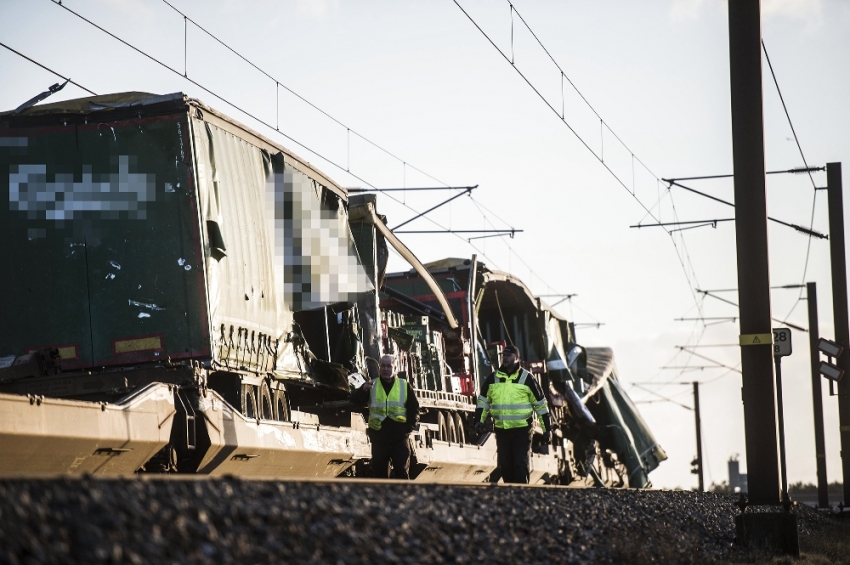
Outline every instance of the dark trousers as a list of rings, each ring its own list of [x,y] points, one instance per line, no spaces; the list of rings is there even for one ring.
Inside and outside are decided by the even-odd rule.
[[[403,439],[388,442],[372,436],[372,457],[370,465],[373,478],[390,478],[389,463],[392,462],[392,473],[391,478],[398,479],[409,479],[409,472],[411,453],[408,437],[404,435]]]
[[[504,483],[522,483],[527,484],[529,480],[529,462],[531,447],[532,428],[527,427],[504,430],[496,429],[495,433],[497,445],[497,461]]]

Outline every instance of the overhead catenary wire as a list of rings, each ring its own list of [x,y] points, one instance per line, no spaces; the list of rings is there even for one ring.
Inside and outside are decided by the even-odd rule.
[[[488,233],[499,232],[500,235],[508,235],[512,238],[514,233],[522,233],[524,230],[485,230],[481,229],[459,230],[455,230],[448,228],[444,230],[398,230],[392,229],[393,233],[400,234],[433,234],[450,233],[454,234],[459,233]]]
[[[817,234],[813,230],[818,188],[812,176],[812,172],[823,171],[826,167],[810,167],[805,157],[799,138],[794,127],[775,72],[764,42],[762,40],[762,48],[790,128],[794,137],[795,143],[802,159],[804,167],[778,171],[767,171],[766,174],[807,174],[813,188],[811,216],[808,229],[793,225],[791,227],[808,234],[806,254],[804,262],[802,280],[806,280],[811,248],[811,238]],[[788,322],[789,318],[803,298],[802,284],[797,286],[801,288],[796,300],[781,322],[795,328],[802,329]],[[732,175],[713,175],[698,177],[690,177],[674,179],[663,179],[667,182],[708,179],[727,178]],[[726,375],[722,375],[712,380],[721,378]],[[795,285],[784,286],[790,288]]]
[[[808,228],[787,222],[768,216],[767,219],[784,226],[789,227],[804,234],[821,239],[828,239],[828,236],[820,233]],[[674,181],[666,179],[661,179],[668,182],[672,186],[676,186],[684,189],[717,202],[731,207],[735,207],[734,203],[730,202],[697,190]],[[630,226],[633,227],[642,227],[639,225],[637,226]]]
[[[669,232],[670,233],[685,231],[694,229],[698,229],[704,227],[710,227],[716,230],[717,226],[717,222],[703,222],[696,225],[692,225],[687,227],[671,229]]]
[[[262,71],[258,66],[254,64],[244,56],[237,52],[228,45],[223,42],[217,37],[206,29],[199,25],[196,21],[191,18],[186,14],[176,8],[171,4],[167,1],[163,0],[165,4],[169,6],[173,10],[182,16],[184,20],[184,28],[187,24],[186,22],[191,23],[204,32],[233,52],[247,63],[252,65],[255,68]],[[350,172],[350,167],[343,167],[339,164],[327,158],[313,149],[301,143],[289,136],[282,134],[285,137],[294,143],[315,154],[326,161],[333,166]],[[257,120],[257,117],[248,112],[246,112],[243,108],[236,105],[231,102],[220,97],[216,94],[208,89],[203,89],[208,92],[214,96],[221,99],[226,103],[256,120],[262,123],[267,127],[279,131],[279,125],[277,123],[273,126],[260,120]],[[399,159],[398,157],[387,150],[383,147],[363,136],[355,131],[351,130],[351,133],[353,133],[359,137],[363,138],[367,142],[373,145],[379,149],[383,151],[394,158]],[[534,272],[522,258],[519,254],[517,257],[529,270],[533,277],[535,277],[543,283],[549,288],[553,288],[547,284],[539,274]],[[331,115],[317,107],[306,99],[294,92],[291,93],[297,96],[305,102],[309,104],[326,115],[331,119],[340,124],[342,124],[342,122],[331,116]],[[622,143],[622,142],[613,130],[606,124],[600,118],[600,120],[605,127],[616,138]],[[528,27],[527,23],[520,13],[517,12],[516,14],[520,21]],[[436,178],[431,175],[412,166],[414,169],[431,178]],[[275,84],[275,88],[277,89],[285,85],[280,85],[276,79]],[[643,165],[641,161],[634,155],[632,154],[633,161],[637,161]],[[571,82],[564,72],[562,80],[566,79],[568,81],[572,84],[572,80]],[[188,81],[188,77],[184,76],[187,74],[184,63],[184,71],[182,74]],[[400,204],[405,205],[405,204],[402,200],[401,202],[396,199],[393,199]],[[202,88],[197,81],[190,81]],[[622,182],[621,183],[628,191],[628,186]],[[539,43],[539,39],[535,34],[535,38]],[[476,247],[474,247],[478,252],[482,251]],[[184,36],[184,42],[188,42],[188,41]],[[270,74],[266,73],[270,78],[272,78]],[[351,175],[358,179],[357,175]],[[559,68],[562,73],[564,69]],[[579,92],[583,99],[585,97]],[[547,55],[551,56],[547,50]],[[486,257],[486,254],[482,253],[481,254]],[[429,219],[432,223],[436,223]],[[351,129],[348,127],[347,131]],[[409,209],[413,210],[412,208],[408,207]],[[515,10],[513,7],[510,9]],[[593,109],[594,113],[597,112]],[[529,27],[529,30],[533,32]],[[187,45],[185,49],[188,49]],[[405,167],[408,165],[405,163]],[[437,178],[438,182],[441,182]],[[510,252],[512,250],[509,248]],[[590,107],[589,102],[588,105]],[[631,192],[633,193],[633,189]],[[184,57],[185,59],[185,52]],[[542,47],[542,41],[541,44]],[[681,262],[681,256],[680,259]]]
[[[727,344],[700,344],[681,346],[677,346],[675,347],[681,349],[688,348],[686,349],[701,348],[719,348],[740,347],[740,343],[731,343]]]
[[[128,42],[64,5],[53,0],[49,0],[55,5],[60,7],[160,66],[194,85],[266,127],[276,132],[293,143],[315,155],[342,171],[346,172],[354,178],[372,188],[377,188],[365,179],[358,175],[347,170],[340,164],[276,128],[264,120],[197,81],[184,75],[174,68]],[[461,234],[453,234],[460,240],[464,242],[489,261],[494,264],[480,248],[469,242]],[[390,194],[387,197],[408,209],[418,214],[417,210]],[[425,217],[425,219],[443,230],[448,231],[448,228],[429,217]],[[43,65],[31,60],[36,64],[46,69]],[[443,182],[437,179],[430,177],[438,182]],[[91,94],[92,90],[84,89]],[[30,59],[17,52],[24,58]]]
[[[653,395],[654,400],[647,400],[639,399],[635,400],[635,404],[648,404],[665,402],[666,403],[674,403],[690,411],[694,411],[692,407],[683,404],[673,399],[691,395],[692,391],[688,389],[677,389],[680,391],[675,393],[666,395],[662,395],[645,387],[651,386],[686,385],[691,388],[695,382],[702,384],[707,381],[689,381],[687,382],[659,383],[657,382],[635,382],[629,384],[633,389],[636,388]]]
[[[490,43],[512,66],[528,85],[568,128],[579,141],[600,163],[615,179],[640,205],[648,215],[659,221],[653,212],[637,196],[634,190],[630,190],[624,181],[605,163],[604,158],[597,154],[564,118],[562,111],[561,115],[516,65],[513,57],[508,58],[490,37],[458,2],[454,0],[455,4]],[[628,150],[634,163],[636,161],[657,180],[658,178],[628,147],[622,140],[599,115],[558,64],[516,8],[509,2],[511,14],[516,13],[522,22],[558,69],[562,76],[561,80],[566,79],[596,116],[600,119],[600,126],[608,130],[620,144]],[[690,279],[683,262],[686,273],[686,278]],[[674,246],[678,255],[678,247]]]
[[[360,176],[352,172],[345,167],[305,144],[279,130],[277,126],[273,126],[246,109],[221,95],[194,79],[187,76],[184,69],[184,74],[141,49],[131,44],[113,33],[59,2],[51,0],[53,4],[61,7],[70,13],[141,55],[192,84],[266,127],[273,130],[288,140],[325,161],[332,166],[345,171],[354,178],[376,191],[380,190]],[[475,245],[458,233],[454,233],[455,237],[464,242],[490,263],[498,268],[497,264],[482,249]],[[8,50],[36,65],[64,79],[69,80],[55,71],[17,51],[3,44]],[[450,186],[439,179],[405,162],[405,168],[409,166],[450,189],[461,188]],[[420,212],[392,195],[387,194],[388,198],[417,214]],[[382,150],[392,157],[398,159],[396,156],[354,131],[359,137]],[[451,234],[450,230],[431,218],[425,217],[427,221]],[[97,96],[95,92],[73,81],[68,81],[91,94]],[[553,288],[538,275],[538,279],[551,289]],[[523,231],[512,228],[508,230],[514,233]],[[192,21],[193,25],[197,25],[194,21],[187,17],[187,21]],[[305,99],[299,96],[307,103],[314,106]]]
[[[347,193],[383,192],[396,192],[419,191],[459,190],[464,190],[464,191],[478,188],[478,184],[473,186],[467,186],[425,187],[403,188],[370,188],[366,189],[362,188],[347,188]]]
[[[4,44],[0,42],[0,46],[2,46],[10,51],[23,58],[35,65],[40,67],[47,71],[52,73],[57,76],[64,79],[87,92],[91,94],[96,96],[97,94],[93,91],[83,86],[78,83],[74,82],[67,78],[63,76],[59,73],[34,60]],[[202,88],[207,91],[212,95],[215,96],[225,102],[229,104],[230,104],[227,100],[223,99],[213,92],[208,90],[204,87],[200,85],[197,85],[201,88]],[[296,143],[300,145],[306,149],[311,150],[305,146],[302,145],[297,141],[286,136],[287,138]],[[478,248],[473,245],[469,244],[485,257],[486,257]],[[369,184],[368,182],[362,179],[358,179],[367,184]],[[314,152],[314,153],[323,158],[320,154]],[[394,198],[390,196],[391,199],[398,200]],[[248,115],[252,117],[251,114],[245,113]],[[516,231],[523,231],[521,230],[513,230]],[[329,161],[327,162],[331,163],[333,162]],[[269,124],[265,124],[263,125],[267,125]]]
[[[710,293],[733,292],[738,292],[738,288],[729,288],[725,289],[711,289],[707,290],[703,289],[696,289],[702,293]],[[805,285],[791,284],[784,285],[776,285],[770,286],[770,289],[790,289],[805,288]]]
[[[728,369],[723,373],[711,378],[704,379],[697,381],[700,386],[707,385],[734,374],[739,374],[742,372],[737,368],[741,367],[739,363],[732,367],[716,366],[706,366],[705,369],[718,368]],[[652,386],[665,387],[675,385],[692,385],[693,381],[648,381],[650,382],[630,383],[631,385],[638,384]],[[687,394],[687,391],[680,394],[674,394],[673,397],[675,397]]]
[[[75,82],[74,84],[76,84]],[[91,92],[90,90],[89,92]],[[92,92],[92,94],[93,94],[93,93]],[[524,264],[524,261],[523,262]]]
[[[689,285],[692,279],[688,276],[686,263],[682,258],[682,252],[688,260],[688,264],[693,270],[693,265],[691,261],[687,247],[683,245],[683,252],[679,251],[676,241],[671,232],[671,241],[676,249],[676,255]],[[705,324],[694,321],[691,328],[691,332],[687,341],[699,344],[705,334],[707,327]],[[690,290],[695,307],[700,316],[704,316],[702,308],[704,297],[700,297],[692,287]],[[668,363],[683,353],[686,355],[684,362],[689,364],[693,356],[692,351],[688,350],[678,350],[671,358]],[[677,383],[679,378],[685,374],[686,370],[681,370],[666,382],[669,383]],[[678,220],[678,212],[675,205],[675,201],[671,197],[671,205],[674,219]],[[680,238],[684,244],[684,239],[680,233]],[[695,280],[696,274],[692,273]]]
[[[686,366],[662,366],[661,369],[670,370],[676,370],[699,371],[703,371],[706,369],[724,369],[725,367],[714,365],[706,365],[698,366],[688,365]]]
[[[736,303],[727,299],[717,296],[713,294],[709,291],[704,291],[699,289],[695,289],[699,292],[707,296],[710,296],[715,299],[736,307],[740,306]],[[804,332],[809,332],[806,328],[791,323],[786,320],[781,320],[777,318],[770,318],[774,321],[780,323],[785,324],[794,329]]]
[[[376,142],[368,138],[333,116],[298,93],[283,83],[222,40],[172,4],[167,0],[160,0],[165,4],[212,39],[246,63],[272,81],[279,87],[284,89],[303,102],[346,130],[387,155],[433,180],[445,186],[449,185],[404,160]]]
[[[682,269],[689,285],[692,277],[695,282],[697,277],[693,267],[693,263],[690,257],[690,253],[685,243],[681,231],[677,234],[682,243],[683,250],[680,253],[675,237],[671,232],[667,232],[670,236],[672,244],[676,250],[676,255],[679,260]],[[699,300],[698,295],[694,292],[693,288],[689,288],[694,303],[700,316],[704,315],[702,309],[702,301]],[[675,205],[675,200],[671,198],[671,206],[673,213],[674,220],[679,221],[678,211]],[[687,267],[682,257],[683,252],[687,260]],[[688,272],[688,267],[690,267],[690,275]]]
[[[520,18],[521,19],[522,19],[521,15],[517,14]],[[305,148],[309,150],[311,149],[307,148]],[[537,39],[536,35],[535,38],[536,39]],[[512,9],[513,11],[513,6]],[[548,50],[547,53],[548,55]],[[185,76],[185,71],[184,74]],[[795,136],[796,138],[796,133]],[[672,229],[671,231],[673,231]],[[167,3],[167,2],[166,1],[166,3]],[[170,4],[169,3],[169,5],[170,5]],[[524,23],[524,20],[523,21]],[[193,21],[193,23],[194,23],[194,22]],[[533,33],[533,32],[532,31],[532,33]],[[538,39],[538,41],[539,41],[539,40]],[[542,45],[542,44],[541,43],[541,45]],[[545,48],[544,47],[544,49],[545,49]],[[783,103],[784,105],[784,102]],[[296,141],[296,143],[297,143],[297,142]],[[300,144],[299,143],[299,145],[300,145]],[[520,257],[520,259],[521,259],[521,258]],[[524,263],[524,262],[523,261],[523,263]],[[548,286],[548,285],[547,284],[547,286]]]
[[[768,171],[767,170],[766,175],[788,174],[799,174],[815,172],[825,171],[827,167],[808,167],[803,168],[790,169],[786,170]],[[688,177],[680,177],[668,179],[661,179],[666,182],[675,181],[708,180],[729,178],[733,178],[734,174],[720,174],[716,175],[707,175]]]
[[[714,363],[718,366],[741,373],[741,371],[737,369],[720,362],[716,361],[716,360],[690,350],[690,348],[686,346],[677,346],[679,349],[686,350],[692,355],[700,358],[707,361]]]
[[[345,171],[344,167],[315,150],[277,129],[269,123],[248,111],[239,105],[219,94],[195,80],[184,75],[174,68],[95,23],[84,16],[55,0],[50,0],[53,4],[58,6],[128,47],[157,64],[220,100],[267,127],[278,132],[282,136],[308,151],[318,156],[333,166]],[[349,172],[353,177],[370,186],[372,185],[355,174]]]
[[[33,64],[72,84],[94,96],[98,96],[95,92],[66,77],[54,70],[36,61],[16,50],[1,42],[0,41],[0,46],[23,58]]]
[[[461,192],[452,196],[448,199],[432,207],[424,212],[418,214],[412,218],[406,220],[400,224],[390,230],[395,231],[399,228],[410,223],[419,218],[424,216],[430,212],[444,205],[449,203],[458,198],[464,195],[469,195],[474,188],[478,188],[477,187],[469,187],[463,192]]]
[[[814,189],[817,188],[811,173],[813,169],[809,167],[794,127],[786,104],[780,88],[778,81],[768,54],[764,40],[762,40],[762,49],[765,55],[766,60],[784,111],[797,146],[799,152],[807,173]]]
[[[631,228],[664,227],[669,226],[676,226],[693,224],[708,225],[716,226],[716,223],[734,221],[734,218],[723,218],[721,219],[693,220],[688,221],[666,222],[654,224],[639,224],[628,226]]]
[[[139,48],[133,45],[56,0],[49,0],[54,4],[64,9],[87,23],[140,54],[229,105],[265,126],[276,131],[282,136],[310,152],[318,156],[330,164],[376,190],[378,188],[340,164],[283,132],[242,107],[208,88]],[[281,83],[223,42],[165,0],[162,1],[168,5],[182,16],[250,65],[306,103],[327,117],[353,133],[368,143],[424,175],[448,187],[449,185],[403,160],[369,139],[352,130],[335,118],[316,106]],[[408,205],[402,204],[415,212],[419,213]],[[401,204],[402,202],[390,196],[390,198]],[[425,218],[442,228],[430,218]]]
[[[636,383],[632,383],[633,386],[651,394],[657,397],[661,400],[669,402],[677,405],[690,411],[693,411],[693,408],[677,401],[667,396],[662,395],[646,387]]]
[[[701,381],[700,385],[706,385],[727,377],[733,374],[741,372],[736,369],[740,366],[739,362],[735,369],[731,369],[724,373],[719,375],[712,378]]]
[[[795,129],[786,103],[764,41],[762,39],[762,49],[787,120],[797,148],[804,166],[785,170],[767,171],[767,175],[782,174],[807,174],[813,188],[811,216],[809,228],[805,228],[792,224],[785,224],[809,235],[803,269],[802,281],[805,282],[808,270],[811,248],[811,236],[824,238],[828,237],[813,230],[818,188],[812,176],[813,172],[825,171],[825,167],[810,167],[806,159],[800,141]],[[724,174],[722,175],[707,175],[691,177],[683,177],[663,180],[669,184],[678,186],[725,204],[731,204],[683,185],[676,181],[718,179],[731,177],[734,175]],[[796,285],[801,289],[797,298],[781,322],[795,327],[787,321],[801,301],[803,296],[803,288],[805,284]]]
[[[813,227],[817,199],[817,194],[818,190],[813,178],[798,137],[792,121],[771,62],[764,42],[762,39],[762,48],[778,94],[790,128],[802,160],[806,169],[813,188],[812,205],[810,224]],[[803,273],[801,279],[801,284],[806,283],[811,246],[811,239],[809,239],[807,246],[806,255],[804,263]],[[786,320],[793,312],[802,299],[803,291],[802,288],[795,302],[785,317]]]
[[[377,143],[355,130],[286,85],[214,34],[171,3],[167,0],[161,1],[182,17],[229,51],[266,77],[275,82],[276,89],[282,88],[341,127],[346,128],[346,136],[347,152],[350,152],[349,134],[353,134],[402,164],[404,168],[405,182],[406,187],[406,168],[409,167],[449,189],[464,189],[469,187],[453,187],[432,175],[413,165]],[[536,273],[520,258],[522,262],[529,270],[535,276],[548,288],[553,289],[540,275]],[[480,249],[474,246],[467,239],[467,243],[491,263],[495,265]],[[344,169],[340,165],[327,161],[350,174],[350,161]],[[393,199],[398,203],[412,210],[406,203],[406,196],[403,196],[401,201]],[[389,191],[371,187],[371,190],[385,193]],[[522,230],[514,230],[512,226],[500,219],[515,232]],[[511,253],[512,248],[505,243]],[[279,131],[277,125],[274,130]],[[402,189],[403,191],[412,189]],[[473,199],[470,193],[470,198]]]
[[[607,129],[613,136],[630,154],[632,161],[632,173],[633,185],[631,189],[604,160],[604,134],[598,155],[564,117],[562,96],[562,109],[560,113],[516,64],[513,57],[509,57],[500,49],[489,35],[461,5],[457,0],[453,0],[456,5],[475,27],[511,66],[534,92],[552,111],[579,141],[632,197],[644,210],[648,216],[662,223],[653,211],[661,202],[660,194],[657,203],[650,208],[638,197],[634,184],[634,165],[638,162],[656,181],[656,187],[660,181],[659,176],[653,173],[634,153],[602,118],[566,74],[528,23],[512,3],[508,0],[511,10],[511,18],[515,13],[562,75],[560,81],[567,80],[588,107],[600,121],[600,129],[602,133]],[[697,278],[685,241],[680,230],[669,230],[664,228],[670,236],[679,261],[690,287]],[[689,287],[694,303],[701,313],[701,303],[693,290]],[[681,241],[681,250],[675,240],[674,231]],[[671,196],[671,206],[676,210]],[[513,50],[513,36],[511,41]]]
[[[720,317],[708,317],[688,318],[682,317],[674,319],[674,321],[694,321],[715,320],[737,321],[739,317],[727,316],[722,316]]]
[[[457,0],[452,0],[470,21],[502,56],[511,65],[527,84],[566,126],[580,142],[614,178],[638,203],[645,211],[649,212],[648,208],[604,161],[575,130],[559,113],[532,82],[496,44],[493,40],[478,24],[471,16],[460,4]],[[652,171],[641,162],[645,169],[656,178],[658,178]],[[514,6],[511,3],[512,11],[520,15]],[[524,25],[533,33],[533,32],[523,18]],[[617,139],[622,145],[622,140]],[[624,147],[628,148],[624,143]]]
[[[614,136],[621,145],[629,151],[633,160],[637,160],[644,168],[652,174],[648,168],[628,147],[618,135],[614,132],[590,103],[569,78],[530,26],[512,4],[512,10],[517,14],[517,15],[537,42],[558,70],[563,78],[567,80],[576,92],[609,132]]]

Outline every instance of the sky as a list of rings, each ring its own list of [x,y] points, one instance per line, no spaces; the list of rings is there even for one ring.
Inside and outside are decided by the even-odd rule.
[[[737,321],[676,319],[736,317],[738,308],[695,291],[733,289],[737,286],[734,222],[667,233],[677,226],[630,228],[637,224],[733,218],[732,209],[659,180],[732,173],[727,2],[717,0],[577,1],[479,0],[365,1],[319,0],[170,0],[75,0],[0,1],[0,42],[96,93],[141,91],[161,94],[182,91],[239,120],[295,152],[345,187],[479,186],[471,193],[404,227],[411,230],[517,229],[519,234],[467,241],[478,234],[402,234],[403,239],[422,261],[476,255],[490,267],[514,273],[538,295],[576,295],[556,308],[577,325],[581,345],[613,347],[621,380],[670,458],[649,476],[657,488],[694,488],[690,462],[696,451],[691,382],[699,381],[707,485],[727,480],[727,460],[737,454],[746,470],[742,404]],[[762,34],[794,132],[763,57],[765,169],[786,170],[804,165],[794,134],[810,167],[844,161],[850,169],[850,4],[837,0],[763,0]],[[793,331],[793,354],[782,361],[789,482],[816,482],[808,333]],[[828,243],[777,224],[769,224],[770,284],[777,286],[817,282],[821,336],[833,335]],[[825,172],[767,176],[768,214],[785,221],[828,233],[825,191]],[[52,74],[0,46],[0,109],[12,109],[59,80]],[[458,192],[385,193],[377,203],[393,227]],[[771,294],[773,316],[807,328],[807,296],[799,289],[775,289]],[[823,381],[828,479],[840,480],[837,397],[829,397]],[[732,179],[685,181],[686,186],[733,201]],[[175,70],[167,69],[64,9],[71,9]],[[71,84],[48,101],[88,95]],[[716,295],[737,302],[735,290]],[[395,257],[390,268],[410,268]]]

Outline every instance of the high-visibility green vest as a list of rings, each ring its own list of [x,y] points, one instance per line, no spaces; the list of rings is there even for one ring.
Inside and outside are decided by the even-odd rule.
[[[388,417],[397,422],[403,423],[407,421],[405,404],[407,392],[407,381],[394,377],[392,388],[388,394],[385,392],[383,384],[378,379],[371,388],[369,412],[369,428],[376,430],[380,430],[384,419]]]
[[[478,396],[478,406],[482,408],[481,423],[486,420],[488,413],[493,415],[496,428],[503,429],[519,428],[528,426],[528,421],[536,413],[540,419],[541,425],[543,425],[542,415],[548,413],[546,399],[537,400],[529,386],[525,384],[528,378],[532,378],[529,372],[521,368],[511,376],[499,370],[495,373],[494,383],[490,385],[486,397]]]

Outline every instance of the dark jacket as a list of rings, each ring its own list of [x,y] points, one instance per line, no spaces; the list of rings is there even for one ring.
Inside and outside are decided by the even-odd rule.
[[[536,400],[540,400],[545,398],[542,388],[533,374],[531,378],[527,379],[525,383],[531,390]],[[486,398],[490,385],[495,382],[495,372],[491,372],[482,386],[480,395]],[[551,426],[550,413],[542,415],[544,426],[544,432],[551,431]],[[515,365],[509,368],[500,367],[500,370],[508,374],[512,374],[520,368]],[[481,418],[482,408],[477,408],[475,412],[474,421],[479,422]],[[527,420],[529,428],[532,424],[532,420],[538,416],[532,413],[532,417]]]
[[[413,389],[408,381],[401,379],[407,386],[407,395],[405,404],[407,421],[402,423],[387,417],[383,422],[380,430],[367,429],[371,440],[391,443],[405,439],[408,434],[412,432],[419,419],[419,403]],[[370,398],[370,392],[361,387],[351,393],[350,401],[354,404],[368,407]],[[388,384],[379,378],[375,382],[374,386],[383,386],[386,393],[390,392],[394,383],[392,381]]]

